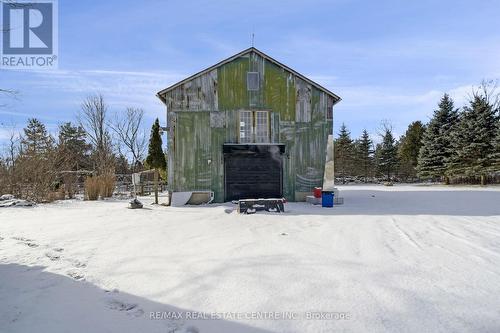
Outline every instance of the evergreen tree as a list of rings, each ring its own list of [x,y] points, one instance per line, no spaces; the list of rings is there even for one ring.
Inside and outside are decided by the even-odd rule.
[[[354,145],[349,132],[344,123],[340,129],[338,138],[335,141],[334,147],[335,153],[335,161],[334,163],[335,173],[341,177],[342,177],[342,182],[345,183],[345,178],[352,170],[353,163],[354,157]]]
[[[38,120],[33,118],[28,120],[28,125],[23,129],[24,134],[21,141],[21,150],[16,160],[17,180],[17,185],[21,185],[20,196],[37,202],[47,200],[49,193],[55,189],[57,177],[56,159],[53,139],[46,129],[45,125]]]
[[[166,170],[166,162],[165,155],[162,149],[162,141],[160,133],[160,127],[158,117],[152,126],[151,133],[148,150],[148,155],[146,159],[146,162],[149,168],[153,168],[161,170]]]
[[[453,126],[457,120],[458,114],[453,101],[448,94],[445,94],[438,105],[438,109],[434,111],[433,116],[429,123],[423,136],[422,143],[419,153],[417,165],[418,176],[426,178],[444,177],[447,167],[447,163],[452,152],[450,134]],[[448,182],[447,177],[445,182]]]
[[[415,121],[410,124],[405,134],[401,137],[398,152],[398,156],[400,164],[400,172],[407,178],[416,176],[416,170],[418,159],[419,152],[422,145],[423,136],[425,131],[425,128],[421,121]]]
[[[86,142],[87,134],[82,126],[74,126],[70,121],[59,126],[58,147],[58,153],[60,161],[64,164],[64,168],[74,171],[91,167],[90,156],[91,145]]]
[[[398,163],[397,156],[397,146],[396,141],[393,135],[391,127],[386,126],[382,135],[382,143],[377,146],[377,153],[376,151],[377,159],[377,164],[379,169],[387,178],[390,182],[392,173],[394,172],[396,168]]]
[[[494,148],[494,152],[492,155],[492,159],[491,172],[496,173],[500,172],[500,113],[497,117],[496,135],[494,140],[493,143]]]
[[[464,107],[459,119],[451,134],[451,139],[453,152],[447,164],[448,168],[448,174],[452,176],[481,177],[481,183],[485,184],[485,178],[491,169],[494,162],[495,149],[494,142],[497,132],[497,111],[494,106],[485,95],[475,92],[470,101],[468,106]]]
[[[44,153],[53,148],[54,140],[48,133],[46,129],[45,125],[35,118],[30,118],[28,122],[27,126],[23,129],[24,135],[21,141],[22,146],[24,153],[29,155],[36,154]]]
[[[127,159],[123,154],[120,154],[115,157],[116,161],[115,162],[115,172],[118,174],[128,174],[132,171],[129,169],[131,169]]]
[[[357,167],[358,165],[359,174],[363,176],[366,183],[367,177],[372,173],[374,158],[373,142],[372,142],[366,129],[364,129],[360,138],[356,141],[355,146],[356,158],[355,158]]]

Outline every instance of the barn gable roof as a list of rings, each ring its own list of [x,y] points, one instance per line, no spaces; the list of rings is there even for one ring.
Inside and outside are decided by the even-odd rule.
[[[185,79],[174,84],[162,90],[157,93],[157,97],[164,103],[166,103],[166,99],[165,94],[181,85],[217,68],[238,58],[249,53],[253,52],[257,54],[263,58],[280,67],[300,78],[333,98],[335,104],[341,100],[339,96],[303,75],[283,64],[274,59],[263,52],[259,50],[254,47],[251,47],[223,60],[218,63],[195,74],[190,76]]]

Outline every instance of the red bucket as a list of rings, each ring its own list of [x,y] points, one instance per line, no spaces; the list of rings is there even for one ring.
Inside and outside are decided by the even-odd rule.
[[[315,187],[313,190],[313,194],[315,198],[321,198],[322,196],[322,188],[320,187]]]

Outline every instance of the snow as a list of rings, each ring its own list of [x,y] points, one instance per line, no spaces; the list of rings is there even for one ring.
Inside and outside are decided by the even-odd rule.
[[[178,207],[151,205],[152,197],[141,197],[144,209],[128,210],[128,200],[88,202],[73,200],[27,207],[0,208],[0,332],[332,332],[499,332],[500,326],[500,187],[389,186],[373,186],[340,187],[345,205],[324,208],[303,203],[288,203],[284,214],[259,212],[253,215],[238,215],[233,204]],[[313,312],[324,318],[309,318]]]
[[[31,202],[30,201],[18,199],[13,196],[13,195],[9,194],[5,194],[0,196],[0,208],[11,207],[15,206],[19,207],[23,207],[32,206],[35,204]]]

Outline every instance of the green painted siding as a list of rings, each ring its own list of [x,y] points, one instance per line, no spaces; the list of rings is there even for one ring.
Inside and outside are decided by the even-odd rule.
[[[284,195],[290,202],[300,197],[300,193],[310,192],[312,188],[322,184],[326,154],[327,136],[332,133],[333,121],[327,117],[332,114],[328,111],[334,103],[333,97],[278,65],[265,59],[257,53],[250,53],[224,64],[213,70],[182,84],[166,94],[170,132],[168,140],[169,158],[169,189],[175,191],[210,190],[215,191],[215,202],[224,201],[224,163],[222,149],[224,143],[238,143],[239,131],[239,110],[265,110],[270,112],[271,143],[285,143],[286,151],[283,160],[283,185]],[[247,91],[247,71],[259,72],[259,91]]]
[[[295,117],[296,93],[295,89],[294,76],[290,73],[270,62],[265,62],[264,89],[265,107],[280,114],[282,121],[294,121]]]
[[[209,112],[178,112],[177,116],[175,132],[175,143],[174,152],[175,160],[174,165],[175,179],[174,183],[175,191],[208,190],[212,188],[212,178],[211,167],[209,161],[212,158],[211,153],[211,132]]]
[[[249,62],[248,57],[242,57],[223,65],[217,69],[218,83],[218,105],[220,111],[244,109],[249,107],[249,100],[246,82],[246,74],[249,69]]]

